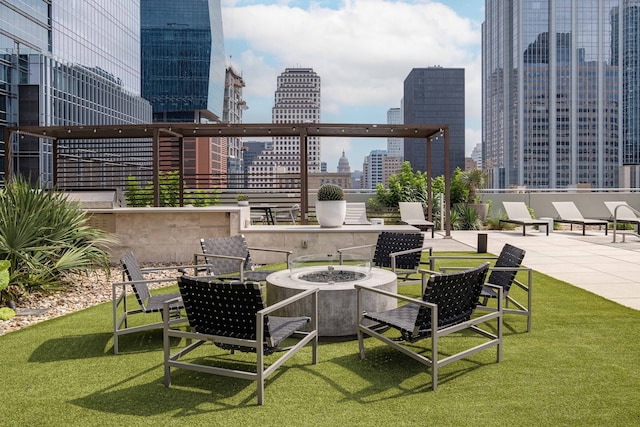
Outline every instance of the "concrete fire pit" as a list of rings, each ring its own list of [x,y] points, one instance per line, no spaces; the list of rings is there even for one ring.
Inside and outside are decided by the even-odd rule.
[[[273,273],[267,277],[267,301],[269,305],[311,288],[319,288],[318,301],[318,335],[325,339],[354,339],[357,332],[357,306],[355,284],[368,286],[392,292],[397,292],[397,276],[392,272],[372,267],[363,278],[360,266],[346,265],[331,265],[329,266],[312,266],[302,269],[298,268],[293,272],[289,270],[284,270]],[[391,309],[397,306],[396,300],[371,293],[364,293],[362,309],[369,311],[379,311]],[[311,302],[306,299],[290,305],[279,311],[274,315],[287,316],[308,315],[311,311]],[[352,273],[362,278],[349,281],[313,282],[300,278],[312,279],[318,271],[331,270],[333,277],[348,276]]]

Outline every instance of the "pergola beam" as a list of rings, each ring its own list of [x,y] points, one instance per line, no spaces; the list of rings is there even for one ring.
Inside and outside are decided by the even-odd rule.
[[[425,138],[426,149],[427,176],[432,179],[431,156],[432,139],[438,136],[444,136],[445,174],[445,224],[446,238],[450,237],[450,189],[449,126],[442,124],[331,124],[317,123],[257,124],[183,123],[151,123],[149,124],[78,126],[20,126],[5,129],[5,179],[8,183],[12,178],[12,150],[11,143],[13,135],[25,135],[56,140],[75,140],[148,138],[153,142],[154,186],[154,200],[157,205],[159,198],[158,176],[159,172],[159,139],[163,133],[178,138],[180,142],[180,158],[182,163],[183,137],[299,137],[300,145],[301,206],[303,224],[308,222],[308,182],[307,153],[308,137],[379,138]],[[428,219],[432,222],[432,189],[430,179],[427,184],[428,200]],[[57,154],[57,144],[54,144],[54,159]],[[184,164],[179,170],[183,177]]]

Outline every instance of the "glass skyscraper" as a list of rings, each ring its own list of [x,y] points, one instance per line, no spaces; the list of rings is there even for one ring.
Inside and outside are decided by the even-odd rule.
[[[27,1],[9,0],[0,4],[0,128],[21,125],[56,125],[127,124],[151,122],[151,105],[140,97],[140,75],[139,2],[135,0],[117,0],[106,2],[71,0],[35,0]],[[25,136],[11,141],[14,171],[30,176],[46,185],[53,181],[51,141]],[[123,144],[121,156],[136,150],[134,144]],[[72,154],[76,158],[92,155],[85,152]],[[4,156],[4,141],[0,155]]]
[[[142,96],[151,102],[153,109],[153,120],[157,122],[197,122],[222,120],[223,114],[225,75],[226,70],[220,0],[141,0],[142,82]]]
[[[602,188],[639,185],[632,165],[626,169],[622,166],[640,164],[640,129],[638,49],[640,45],[640,25],[637,0],[487,0],[485,4],[486,19],[483,25],[483,167],[489,171],[493,187],[565,188],[580,185]]]
[[[464,170],[465,159],[465,70],[460,68],[427,67],[429,68],[413,68],[404,81],[403,104],[404,124],[442,124],[449,125],[450,144],[449,157],[449,163],[453,172],[457,166]],[[404,160],[409,161],[414,171],[427,172],[426,158],[426,144],[424,138],[405,138],[404,143]],[[432,177],[444,175],[445,162],[444,143],[444,138],[434,139],[431,146]]]

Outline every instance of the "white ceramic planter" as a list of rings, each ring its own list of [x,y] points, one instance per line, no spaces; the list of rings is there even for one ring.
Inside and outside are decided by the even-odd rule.
[[[344,222],[346,214],[346,200],[332,201],[316,201],[315,207],[317,220],[321,227],[332,228],[341,227]]]

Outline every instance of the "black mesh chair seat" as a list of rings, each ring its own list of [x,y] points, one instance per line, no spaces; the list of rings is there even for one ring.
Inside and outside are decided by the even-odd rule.
[[[497,362],[502,359],[502,300],[498,305],[498,309],[482,316],[472,316],[478,302],[488,270],[489,263],[485,263],[477,267],[449,274],[431,274],[427,283],[425,278],[429,272],[423,271],[424,291],[421,301],[372,288],[356,285],[359,308],[365,292],[374,292],[408,302],[397,308],[380,312],[362,312],[358,324],[358,336],[361,359],[364,359],[364,334],[375,337],[426,365],[432,368],[432,389],[437,389],[438,367],[493,346],[497,347]],[[471,330],[488,339],[487,343],[464,350],[440,360],[437,350],[438,340],[447,335],[460,330]],[[390,327],[400,332],[400,340],[412,343],[430,336],[433,350],[430,358],[410,350],[397,339],[393,339],[380,333],[383,327]],[[480,328],[480,325],[496,320],[495,331]],[[374,322],[366,324],[365,319]]]
[[[522,315],[527,316],[527,331],[531,330],[532,284],[532,269],[521,266],[526,252],[519,248],[509,244],[505,244],[497,258],[493,256],[430,256],[430,269],[435,271],[437,259],[446,259],[467,260],[476,262],[480,260],[495,259],[495,265],[490,268],[490,273],[481,293],[478,309],[491,309],[489,302],[498,298],[497,286],[502,289],[502,296],[505,301],[504,313]],[[526,272],[528,276],[526,284],[517,279],[518,272]],[[512,288],[526,293],[527,301],[522,301],[521,296],[510,292]],[[452,269],[458,269],[462,267],[448,267],[440,266],[440,271],[448,271]]]
[[[408,280],[410,274],[417,273],[421,263],[421,256],[424,251],[431,253],[431,247],[424,247],[424,235],[421,233],[408,233],[386,232],[384,231],[379,234],[375,245],[366,245],[337,249],[341,257],[348,251],[358,250],[375,247],[372,260],[375,267],[390,269],[403,277],[399,277],[400,280]]]
[[[170,306],[171,310],[174,311],[183,308],[183,304],[181,300],[179,300],[181,294],[177,293],[170,293],[166,294],[151,296],[147,299],[144,305],[145,309],[145,312],[160,312],[163,308],[163,304],[165,301],[179,299],[176,301],[171,303]]]
[[[273,252],[285,255],[286,261],[288,263],[291,251],[287,250],[272,248],[257,248],[248,246],[244,235],[240,234],[232,236],[213,238],[206,238],[200,239],[202,253],[194,254],[194,262],[196,265],[201,257],[205,259],[207,264],[211,266],[208,270],[207,274],[223,279],[228,280],[253,281],[264,282],[267,276],[277,270],[256,270],[251,258],[251,251]]]
[[[256,313],[265,308],[263,296],[258,282],[225,282],[212,278],[199,278],[179,277],[177,281],[190,325],[195,332],[223,337],[251,340],[257,340],[256,319]],[[264,322],[264,332],[265,336],[264,349],[266,355],[278,350],[278,345],[296,331],[301,329],[310,321],[310,317],[282,317],[266,316]],[[256,352],[255,348],[213,341],[220,348],[250,352]]]
[[[258,382],[258,403],[263,404],[264,381],[275,369],[308,343],[312,344],[312,362],[317,364],[317,289],[309,289],[280,302],[278,306],[282,307],[304,298],[312,298],[312,311],[309,315],[285,317],[270,315],[274,309],[265,306],[262,292],[258,282],[223,281],[216,277],[191,277],[183,276],[178,278],[178,284],[191,331],[183,331],[172,327],[169,322],[165,321],[164,333],[165,363],[165,387],[171,384],[170,368],[175,367],[209,373],[253,380]],[[257,353],[255,371],[242,371],[178,360],[205,342],[212,342],[222,349],[234,351],[252,352]],[[196,340],[193,343],[171,355],[171,336]],[[284,352],[265,372],[263,355],[268,355],[277,352]],[[164,312],[168,313],[170,309],[170,302],[164,302]],[[292,343],[291,347],[283,347],[284,342],[290,339]],[[309,324],[311,331],[304,330]]]

